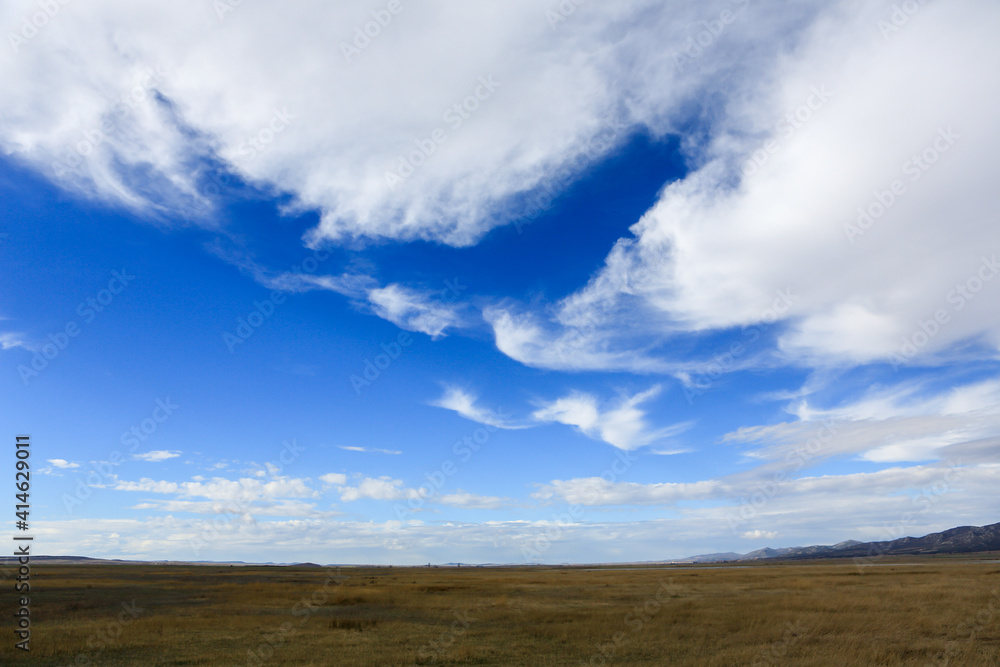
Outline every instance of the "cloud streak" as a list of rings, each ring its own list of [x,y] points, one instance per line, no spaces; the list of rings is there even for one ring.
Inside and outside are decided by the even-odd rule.
[[[138,460],[149,462],[160,462],[181,456],[181,451],[154,450],[148,452],[136,454],[132,457]]]
[[[600,440],[620,449],[628,451],[668,438],[685,430],[690,424],[681,424],[663,429],[651,430],[646,420],[646,413],[638,407],[659,395],[662,389],[659,384],[645,391],[622,399],[612,407],[602,411],[594,395],[576,392],[544,405],[533,413],[533,418],[540,422],[555,422],[572,426],[589,437]]]
[[[431,405],[455,412],[466,419],[479,423],[501,429],[514,430],[528,427],[528,425],[515,424],[502,416],[502,410],[495,411],[487,409],[477,405],[478,397],[458,387],[447,386],[443,395],[430,403]]]

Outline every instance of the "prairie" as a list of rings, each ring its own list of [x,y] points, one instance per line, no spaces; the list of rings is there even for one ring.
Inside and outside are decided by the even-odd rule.
[[[978,554],[967,557],[885,558],[861,571],[852,561],[778,562],[750,566],[461,568],[204,566],[93,564],[32,566],[32,630],[30,655],[14,649],[14,633],[8,632],[0,650],[0,664],[64,665],[314,665],[377,666],[400,665],[920,665],[1000,665],[1000,561]],[[13,595],[4,595],[5,604],[13,610]]]

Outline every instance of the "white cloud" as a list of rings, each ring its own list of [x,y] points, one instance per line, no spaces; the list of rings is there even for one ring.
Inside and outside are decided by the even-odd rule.
[[[874,517],[881,511],[893,514],[902,497],[909,502],[914,489],[924,489],[936,507],[955,494],[964,495],[986,486],[1000,473],[996,462],[1000,447],[1000,382],[989,379],[933,391],[913,382],[873,390],[854,401],[826,409],[812,406],[804,399],[789,408],[800,416],[799,421],[742,427],[724,436],[723,443],[750,445],[742,453],[755,464],[753,468],[724,477],[691,482],[632,483],[595,477],[552,481],[539,487],[532,497],[546,502],[561,501],[589,506],[614,506],[643,505],[680,507],[687,501],[710,501],[729,505],[749,498],[764,499],[764,507],[752,506],[761,530],[775,530],[765,522],[787,520],[780,512],[821,512],[834,496],[841,512]],[[806,471],[835,459],[897,464],[877,471],[806,475]],[[582,424],[595,423],[596,414],[586,402],[575,406],[574,420]],[[730,507],[723,520],[746,519]]]
[[[431,405],[453,411],[465,418],[475,422],[502,429],[514,429],[527,428],[523,425],[516,425],[503,418],[501,410],[494,411],[476,405],[478,397],[458,387],[446,387],[442,397],[430,403]]]
[[[397,500],[418,497],[416,490],[404,488],[404,481],[383,476],[377,478],[364,478],[354,486],[345,486],[340,489],[342,502],[350,502],[362,499],[387,500]]]
[[[553,421],[574,426],[586,433],[596,434],[598,430],[599,415],[596,397],[580,393],[575,393],[557,400],[532,414],[534,418],[540,421]]]
[[[734,505],[710,506],[675,506],[669,519],[630,521],[600,521],[596,512],[585,521],[557,523],[551,520],[426,523],[415,521],[342,521],[330,517],[305,514],[283,520],[255,522],[236,516],[201,553],[192,552],[191,538],[204,533],[204,520],[159,515],[143,519],[84,519],[35,522],[36,534],[56,553],[106,557],[159,559],[204,559],[293,562],[330,562],[330,553],[338,553],[337,562],[413,564],[461,562],[524,563],[524,546],[549,545],[537,560],[545,562],[606,562],[667,560],[703,553],[739,550],[739,535],[757,530],[780,533],[781,546],[828,544],[850,539],[880,540],[939,531],[959,525],[982,525],[996,522],[995,494],[1000,468],[994,463],[960,467],[949,477],[946,468],[931,466],[892,469],[874,474],[819,477],[771,497],[751,521],[734,532],[729,520],[734,512]],[[685,495],[699,497],[706,492],[690,488]],[[754,488],[749,484],[736,490],[748,493]],[[829,512],[834,503],[839,512]]]
[[[380,453],[388,455],[399,455],[403,453],[398,450],[390,450],[378,448],[369,448],[357,446],[339,446],[339,448],[344,450],[365,453]]]
[[[499,497],[478,495],[459,490],[457,492],[445,495],[440,498],[439,502],[444,505],[455,507],[473,509],[499,509],[505,506],[505,500]]]
[[[171,494],[177,493],[182,487],[176,482],[161,481],[153,480],[149,478],[142,478],[139,482],[123,481],[119,481],[115,487],[116,490]]]
[[[434,297],[429,293],[421,292],[396,284],[391,284],[385,287],[370,290],[367,296],[375,314],[407,330],[421,332],[435,338],[442,336],[446,330],[460,324],[456,306],[444,303]]]
[[[150,462],[159,462],[180,456],[181,452],[177,451],[157,450],[153,450],[148,452],[135,454],[134,459]]]
[[[370,6],[359,1],[323,5],[297,0],[280,5],[242,5],[220,20],[210,5],[191,0],[140,7],[99,0],[82,7],[68,4],[32,39],[0,54],[0,87],[19,93],[5,97],[0,109],[5,121],[0,145],[51,174],[54,162],[83,157],[79,174],[65,176],[65,183],[150,212],[161,206],[198,215],[211,197],[199,188],[199,159],[208,153],[247,180],[294,194],[297,206],[321,209],[324,217],[314,237],[338,239],[353,234],[468,244],[509,217],[511,197],[530,193],[555,176],[574,175],[626,139],[618,125],[647,125],[658,135],[676,125],[685,101],[732,85],[733,69],[762,72],[812,7],[805,1],[778,13],[746,11],[698,61],[680,69],[675,61],[698,21],[714,19],[734,2],[649,2],[586,3],[553,30],[537,1],[521,0],[458,9],[443,0],[408,5],[359,56],[342,58],[339,45],[354,39],[354,28],[370,20]],[[13,0],[0,10],[3,25],[17,26],[38,7],[28,0]],[[387,182],[386,172],[399,171],[401,161],[422,163],[394,190]],[[754,42],[753,58],[739,45]]]
[[[456,300],[462,291],[446,281],[449,286],[437,292],[424,289],[415,289],[395,283],[380,287],[375,279],[364,274],[346,273],[338,276],[293,272],[276,273],[242,252],[226,248],[217,243],[211,246],[211,251],[225,261],[239,268],[269,289],[298,293],[318,289],[335,292],[351,299],[359,309],[368,311],[406,330],[424,333],[434,338],[442,337],[448,329],[461,327],[463,323],[459,312],[462,307]]]
[[[0,333],[0,349],[5,350],[17,348],[19,347],[23,349],[29,350],[31,349],[25,341],[23,334],[11,332]]]
[[[763,363],[835,364],[884,360],[912,348],[917,362],[945,356],[960,341],[983,342],[995,358],[1000,331],[986,290],[995,291],[991,212],[999,207],[989,170],[1000,145],[1000,94],[974,77],[953,75],[1000,65],[1000,47],[989,37],[1000,22],[1000,9],[986,0],[924,4],[902,29],[886,36],[877,29],[893,3],[801,1],[772,10],[767,3],[736,3],[740,16],[694,58],[684,53],[691,37],[734,2],[589,2],[553,28],[536,2],[522,0],[458,11],[442,0],[410,6],[359,56],[329,58],[331,43],[348,42],[369,11],[361,3],[242,5],[223,21],[195,0],[137,8],[103,0],[83,6],[68,5],[31,40],[0,53],[0,87],[15,92],[0,101],[0,147],[55,178],[55,163],[79,158],[80,169],[56,181],[152,214],[180,211],[209,225],[210,196],[200,191],[205,155],[251,181],[292,195],[292,209],[315,208],[323,214],[311,241],[360,236],[469,244],[529,206],[522,200],[553,182],[563,186],[638,130],[659,138],[693,127],[681,144],[692,173],[664,189],[658,203],[621,239],[591,283],[549,311],[495,305],[484,310],[502,352],[526,364],[554,368],[685,372],[700,361],[672,357],[664,346],[674,335],[745,326],[766,319],[782,289],[796,297],[777,314],[777,345],[747,352],[732,368]],[[313,284],[366,300],[376,313],[404,328],[437,337],[461,324],[457,309],[401,283],[374,288],[366,276],[315,277]],[[898,178],[905,186],[887,212],[851,242],[844,230]],[[436,148],[402,184],[388,188],[385,175],[429,143]],[[30,0],[17,0],[0,8],[0,21],[15,26],[36,7]],[[455,127],[448,110],[468,99],[475,109]],[[939,156],[926,172],[911,159],[925,151]],[[948,321],[927,334],[924,326],[941,310]],[[945,153],[940,133],[958,135]],[[445,133],[443,144],[429,139],[437,127]]]
[[[57,468],[64,469],[69,469],[78,468],[81,466],[79,464],[70,462],[63,459],[57,459],[47,459],[48,463]]]
[[[631,228],[633,236],[621,239],[591,283],[547,313],[523,313],[511,305],[486,311],[500,350],[523,363],[552,368],[631,369],[627,350],[646,357],[649,347],[677,335],[776,323],[777,345],[758,343],[728,368],[787,362],[820,366],[884,361],[934,363],[958,353],[996,359],[1000,330],[993,306],[999,285],[995,223],[990,213],[1000,207],[1000,196],[991,179],[991,165],[1000,147],[1000,94],[972,77],[953,74],[1000,64],[1000,45],[987,37],[1000,23],[1000,10],[995,3],[971,0],[922,6],[901,30],[884,37],[876,26],[890,11],[888,4],[840,2],[800,36],[801,44],[776,61],[751,95],[737,85],[718,107],[709,142],[695,151],[695,169],[684,179],[666,186],[658,203]],[[661,352],[652,368],[686,371],[692,361]],[[862,209],[871,207],[877,218],[860,236],[852,231]],[[956,348],[969,342],[984,344],[983,349]]]
[[[877,447],[862,454],[862,458],[868,461],[877,462],[926,461],[939,459],[941,449],[951,445],[966,442],[971,439],[968,432],[963,430],[957,430],[924,437],[920,437],[909,439],[899,439],[891,443]]]
[[[538,491],[532,494],[534,498],[541,500],[557,499],[567,503],[588,506],[646,505],[667,506],[686,500],[701,500],[725,497],[725,486],[718,480],[708,480],[690,483],[665,483],[643,484],[631,482],[612,482],[599,477],[555,480],[546,485],[541,485]]]
[[[138,482],[118,481],[115,490],[169,494],[174,494],[187,498],[206,498],[213,501],[266,502],[290,498],[310,498],[319,496],[318,492],[309,487],[307,480],[281,477],[266,481],[260,479],[244,478],[233,480],[217,477],[207,481],[173,482],[142,478]]]
[[[358,236],[469,244],[518,213],[514,199],[579,173],[638,130],[659,138],[693,126],[681,144],[692,173],[662,190],[659,201],[612,250],[589,284],[552,307],[494,305],[483,310],[501,352],[526,364],[550,368],[692,373],[703,361],[670,355],[672,339],[773,322],[776,341],[745,352],[729,370],[764,364],[847,365],[899,358],[931,364],[956,354],[996,359],[1000,325],[995,313],[995,213],[1000,207],[992,173],[1000,144],[1000,92],[978,73],[998,70],[1000,7],[984,0],[925,3],[900,31],[880,35],[877,21],[889,12],[892,0],[753,4],[694,60],[682,56],[691,29],[735,3],[629,1],[584,4],[552,30],[539,3],[523,0],[460,8],[440,0],[409,6],[353,63],[336,58],[337,30],[346,41],[369,13],[360,3],[243,3],[221,22],[208,3],[135,4],[97,0],[65,6],[38,35],[0,55],[0,149],[66,185],[146,213],[211,223],[204,157],[271,191],[290,193],[293,210],[316,207],[323,217],[310,242]],[[664,536],[727,532],[728,508],[681,507],[685,501],[739,499],[804,448],[819,447],[810,467],[835,457],[901,465],[873,472],[803,477],[786,482],[742,534],[779,534],[792,541],[831,521],[849,537],[881,538],[884,520],[914,510],[907,491],[939,483],[945,458],[962,459],[961,492],[931,495],[932,510],[905,530],[947,527],[992,513],[1000,451],[1000,383],[990,381],[929,395],[926,387],[906,383],[831,409],[800,401],[793,422],[746,427],[726,436],[758,467],[721,480],[643,484],[592,479],[555,480],[537,491],[538,500],[575,499],[593,505],[672,505],[682,517],[668,525],[648,522],[566,528],[567,539],[588,539],[605,558],[617,543],[662,545]],[[310,277],[261,274],[288,289],[324,288],[367,303],[382,318],[435,337],[463,324],[457,308],[420,289],[352,274]],[[311,512],[309,480],[265,479],[273,465],[253,479],[117,482],[118,490],[178,497],[135,507],[190,509],[245,496],[268,506],[262,511]],[[272,527],[236,527],[223,545],[248,551],[281,539],[298,546],[311,529],[334,546],[399,550],[414,558],[445,534],[426,527],[282,522]],[[538,408],[534,419],[566,424],[626,451],[671,435],[651,427],[642,408],[652,389],[607,407],[588,394],[574,393]],[[176,549],[195,528],[182,522],[51,523],[50,543],[107,550],[107,535],[123,535],[120,548],[137,554]],[[447,122],[444,111],[480,87],[480,76],[500,83],[402,185],[389,189],[384,175]],[[321,475],[345,500],[413,498],[402,479]],[[513,522],[500,526],[449,526],[450,542],[482,543],[523,529]],[[445,395],[441,405],[477,422],[492,418],[466,392]],[[13,0],[0,6],[0,25],[17,26],[38,9],[34,0]],[[897,178],[905,187],[867,229],[857,229],[859,206],[876,212]],[[465,507],[498,500],[458,491],[443,498]],[[26,347],[17,334],[1,334],[0,348]],[[925,172],[912,158],[924,152],[935,160]],[[61,173],[68,158],[80,162],[79,172]],[[55,469],[79,466],[53,458]],[[781,121],[797,111],[809,120]]]
[[[227,522],[244,523],[255,523],[255,516],[300,517],[335,516],[332,512],[317,512],[313,503],[291,500],[281,500],[265,504],[246,504],[214,500],[213,501],[167,500],[165,501],[151,501],[138,503],[129,508],[136,510],[153,510],[161,512],[186,512],[198,514],[223,515]]]
[[[441,496],[434,494],[427,496],[421,494],[420,490],[406,487],[404,481],[386,476],[362,478],[351,486],[347,484],[346,476],[333,474],[324,476],[320,479],[337,486],[342,503],[366,499],[383,501],[402,500],[409,500],[421,498],[452,507],[483,509],[498,509],[503,507],[505,500],[499,497],[478,495],[461,490]]]
[[[604,321],[599,328],[596,314],[587,325],[564,327],[560,325],[544,327],[535,314],[513,312],[513,307],[494,307],[484,309],[483,316],[493,329],[497,348],[512,359],[529,366],[561,370],[621,370],[639,373],[669,372],[674,366],[614,339],[618,333]]]
[[[216,243],[210,246],[210,250],[221,259],[239,268],[259,283],[270,289],[298,293],[319,289],[335,292],[351,299],[359,309],[370,311],[406,330],[424,333],[434,338],[442,337],[448,329],[461,326],[460,305],[454,301],[461,292],[452,285],[437,292],[414,289],[395,283],[380,287],[374,278],[362,274],[346,273],[339,276],[294,272],[278,273],[267,268],[243,251],[231,249]]]
[[[318,477],[321,481],[327,484],[342,486],[347,484],[347,475],[340,473],[328,473]]]
[[[599,439],[623,450],[632,450],[674,435],[687,428],[688,424],[681,424],[666,429],[650,430],[645,413],[638,406],[656,397],[662,388],[658,385],[630,397],[624,397],[615,407],[602,411],[595,396],[577,392],[545,405],[533,413],[533,418],[541,422],[556,422],[573,426],[589,437]]]
[[[833,408],[814,407],[805,399],[791,407],[800,420],[763,426],[743,427],[725,436],[724,442],[752,444],[752,448],[744,452],[747,456],[776,465],[802,451],[808,451],[812,462],[851,455],[875,462],[915,462],[953,458],[967,462],[990,460],[993,444],[1000,436],[1000,383],[992,379],[931,392],[919,383],[909,382],[890,387],[875,389],[853,401]]]
[[[740,535],[740,538],[757,540],[764,539],[775,539],[780,534],[776,531],[755,530],[745,532]]]
[[[603,508],[637,506],[669,507],[677,510],[694,501],[712,501],[711,511],[721,513],[719,520],[742,526],[751,518],[740,515],[739,509],[747,506],[746,500],[757,494],[750,517],[756,517],[754,524],[783,521],[782,513],[815,514],[820,517],[835,498],[842,517],[849,517],[851,512],[860,511],[869,516],[892,516],[894,507],[907,507],[901,500],[926,511],[927,506],[914,500],[921,497],[929,498],[934,506],[994,483],[1000,474],[1000,466],[991,463],[961,466],[936,464],[888,468],[874,472],[796,477],[792,475],[780,483],[770,483],[771,477],[760,474],[761,468],[750,474],[736,474],[724,478],[680,483],[667,482],[657,483],[614,482],[599,477],[556,480],[539,486],[532,496],[535,500]]]

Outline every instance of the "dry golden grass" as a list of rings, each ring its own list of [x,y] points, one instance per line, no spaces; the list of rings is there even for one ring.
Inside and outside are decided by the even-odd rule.
[[[32,573],[32,650],[29,657],[14,649],[12,631],[0,647],[0,663],[42,665],[312,665],[379,666],[404,665],[816,665],[1000,665],[1000,565],[960,557],[887,560],[860,573],[852,562],[780,563],[752,567],[635,569],[527,568],[491,569],[214,567],[122,565],[34,565]],[[142,611],[132,620],[121,605],[133,601]]]

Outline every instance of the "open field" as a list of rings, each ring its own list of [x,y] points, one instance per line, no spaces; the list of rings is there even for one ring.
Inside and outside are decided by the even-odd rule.
[[[30,657],[14,649],[13,632],[7,631],[0,652],[0,664],[79,665],[527,665],[996,665],[1000,664],[1000,563],[978,553],[974,557],[885,558],[862,572],[850,561],[775,563],[747,567],[619,568],[344,568],[118,565],[34,565],[32,572],[32,649]],[[14,595],[4,594],[6,625],[10,629]]]

